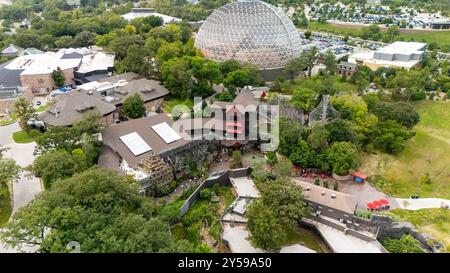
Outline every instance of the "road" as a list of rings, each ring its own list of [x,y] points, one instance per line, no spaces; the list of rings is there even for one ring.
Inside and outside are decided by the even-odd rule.
[[[434,198],[428,198],[410,199],[396,198],[400,208],[408,210],[417,210],[421,209],[438,208],[442,208],[445,206],[449,207],[450,205],[450,200],[446,199]]]
[[[20,130],[16,122],[12,125],[0,127],[0,145],[9,149],[5,153],[5,157],[14,159],[22,168],[32,164],[35,157],[33,153],[36,143],[22,144],[14,143],[11,137],[12,133]],[[26,205],[34,199],[36,195],[42,191],[40,180],[33,176],[29,175],[29,173],[23,172],[18,180],[13,183],[13,213],[17,212],[22,207]],[[7,252],[17,252],[17,250],[9,248],[0,243],[0,253]],[[24,251],[32,251],[36,248],[25,247],[23,247]]]
[[[0,146],[7,145],[5,144],[13,143],[12,135],[13,133],[21,130],[18,124],[18,122],[16,122],[12,124],[7,126],[0,126]]]

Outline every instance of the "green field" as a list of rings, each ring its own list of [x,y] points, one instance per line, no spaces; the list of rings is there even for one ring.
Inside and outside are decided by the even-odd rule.
[[[16,132],[13,134],[13,138],[16,143],[22,143],[22,144],[26,143],[30,143],[35,141],[41,134],[39,131],[35,130],[30,130],[29,134],[23,131]]]
[[[386,183],[375,185],[383,191],[397,197],[408,197],[414,194],[418,194],[422,197],[430,197],[450,199],[450,104],[445,102],[422,101],[414,104],[421,117],[419,124],[414,129],[417,135],[410,140],[406,149],[396,156],[379,153],[375,155],[364,155],[361,162],[363,162],[361,170],[371,175],[380,175],[386,178]],[[431,179],[431,183],[424,183],[424,177],[427,172]]]
[[[407,148],[397,156],[382,154],[368,156],[364,155],[362,160],[363,164],[361,170],[371,175],[379,174],[387,179],[384,183],[374,185],[383,191],[397,197],[408,197],[414,194],[418,194],[422,197],[430,197],[450,199],[450,104],[446,102],[421,101],[414,104],[422,119],[414,129],[417,134],[414,138],[410,140]],[[412,223],[421,231],[429,234],[434,238],[445,244],[446,251],[450,253],[450,210],[440,209],[424,209],[416,211],[412,211],[397,209],[388,214],[394,215],[397,221],[407,221]],[[425,173],[429,173],[432,183],[424,183],[423,177]]]
[[[400,29],[400,34],[397,38],[397,40],[412,41],[423,42],[430,43],[435,42],[441,50],[446,52],[450,50],[450,31],[435,31]],[[343,25],[323,24],[315,22],[310,22],[308,29],[315,31],[328,32],[335,34],[345,35],[358,37],[361,33],[363,26],[347,25]],[[382,31],[386,31],[386,28],[381,28]]]

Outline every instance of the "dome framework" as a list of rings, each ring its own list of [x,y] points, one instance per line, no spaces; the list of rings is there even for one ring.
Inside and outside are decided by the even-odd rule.
[[[301,50],[301,38],[296,28],[287,16],[278,8],[264,2],[253,0],[241,0],[223,6],[212,13],[206,20],[201,27],[196,38],[195,44],[205,57],[219,61],[223,61],[234,59],[241,63],[251,63],[257,66],[261,70],[278,68],[283,67],[292,59],[298,56]]]

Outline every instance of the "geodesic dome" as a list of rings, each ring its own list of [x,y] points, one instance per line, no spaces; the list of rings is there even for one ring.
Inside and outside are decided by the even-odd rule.
[[[239,1],[227,4],[216,10],[208,17],[199,30],[196,38],[195,45],[202,52],[205,57],[219,61],[223,61],[234,59],[241,63],[251,63],[255,65],[260,69],[267,69],[283,67],[292,59],[298,56],[301,50],[301,39],[299,34],[293,23],[290,20],[280,9],[264,2],[253,0],[239,0]]]

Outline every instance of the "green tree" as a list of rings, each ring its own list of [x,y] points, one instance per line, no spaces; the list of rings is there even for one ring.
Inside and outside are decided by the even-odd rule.
[[[133,119],[140,118],[144,116],[145,116],[146,110],[144,102],[142,98],[139,94],[135,94],[131,96],[127,97],[123,103],[123,110],[126,116]]]
[[[192,78],[193,77],[188,58],[172,58],[163,64],[161,71],[161,76],[164,86],[170,90],[172,95],[176,97],[183,98],[189,98],[192,92],[193,87]]]
[[[291,161],[287,159],[283,159],[274,164],[274,169],[275,173],[280,177],[289,177],[292,175],[292,171],[293,165]]]
[[[407,235],[403,235],[400,239],[382,238],[380,241],[382,244],[386,249],[387,250],[392,253],[424,253],[424,252],[420,246],[420,244],[415,238],[408,234]]]
[[[54,184],[50,190],[45,191],[31,203],[14,214],[5,230],[0,234],[2,241],[13,247],[19,246],[23,243],[38,246],[40,252],[68,252],[67,244],[72,241],[80,243],[81,251],[86,253],[99,252],[192,252],[192,245],[185,241],[177,241],[170,235],[170,227],[164,216],[157,210],[157,206],[150,200],[139,195],[139,186],[129,176],[119,176],[116,172],[94,168],[64,180],[60,180]]]
[[[237,150],[235,151],[233,151],[232,156],[232,168],[241,168],[242,166],[242,159],[241,152]]]
[[[332,121],[326,125],[326,129],[328,130],[329,134],[329,143],[338,142],[344,141],[352,143],[356,145],[358,142],[358,137],[356,133],[356,131],[354,127],[350,121],[338,118]]]
[[[295,89],[294,89],[292,98],[291,103],[296,107],[308,112],[314,107],[316,106],[317,102],[317,94],[314,90],[307,87],[299,87]]]
[[[7,190],[8,184],[11,181],[15,181],[20,178],[19,177],[19,176],[21,169],[14,160],[6,158],[5,158],[3,154],[3,153],[7,150],[1,147],[0,148],[0,199],[4,198],[3,194],[9,194],[9,191]]]
[[[144,76],[149,75],[151,66],[146,57],[148,52],[140,46],[133,44],[128,48],[127,53],[125,57],[122,61],[116,62],[117,70],[120,73],[124,73],[128,71],[132,71]]]
[[[311,147],[316,151],[324,151],[328,146],[328,141],[330,134],[323,124],[319,122],[315,122],[312,127],[310,133],[308,137],[308,142]]]
[[[398,27],[399,26],[393,25],[388,28],[387,33],[386,33],[389,38],[390,43],[391,42],[395,41],[395,37],[399,36],[400,34]]]
[[[36,177],[42,178],[44,185],[46,190],[50,189],[53,183],[57,180],[71,177],[73,175],[86,169],[87,165],[86,163],[86,159],[82,150],[81,151],[82,155],[74,155],[67,152],[63,150],[54,150],[39,156],[35,159],[33,163],[29,169]]]
[[[331,50],[329,48],[324,55],[323,58],[323,62],[326,67],[326,70],[329,75],[333,75],[336,73],[337,67],[337,62],[335,56]]]
[[[276,216],[274,212],[266,208],[261,199],[257,199],[250,204],[248,206],[246,214],[248,220],[247,222],[247,226],[251,234],[250,237],[251,242],[256,246],[264,249],[268,249],[273,250],[278,248],[280,243],[285,240],[286,234],[281,224],[278,223]]]
[[[338,175],[348,175],[349,171],[356,168],[358,164],[358,151],[352,143],[346,142],[334,142],[327,151],[327,157],[333,171],[335,173]]]
[[[296,165],[298,165],[302,167],[302,168],[306,168],[315,166],[315,153],[311,146],[308,143],[308,142],[302,139],[299,139],[297,145],[292,147],[292,149],[289,155],[289,159]]]
[[[373,129],[370,133],[370,137],[373,141],[376,148],[381,150],[387,153],[393,154],[397,154],[402,151],[406,148],[406,142],[415,135],[415,132],[409,131],[402,126],[396,122],[392,120],[386,120],[378,123]]]
[[[28,125],[27,124],[28,120],[33,117],[35,116],[35,109],[34,109],[32,104],[21,97],[15,104],[15,111],[18,117],[19,121],[20,128],[28,134],[30,130]]]
[[[65,78],[63,73],[60,67],[59,66],[56,70],[52,71],[51,76],[56,86],[59,87],[64,86],[65,82]]]

